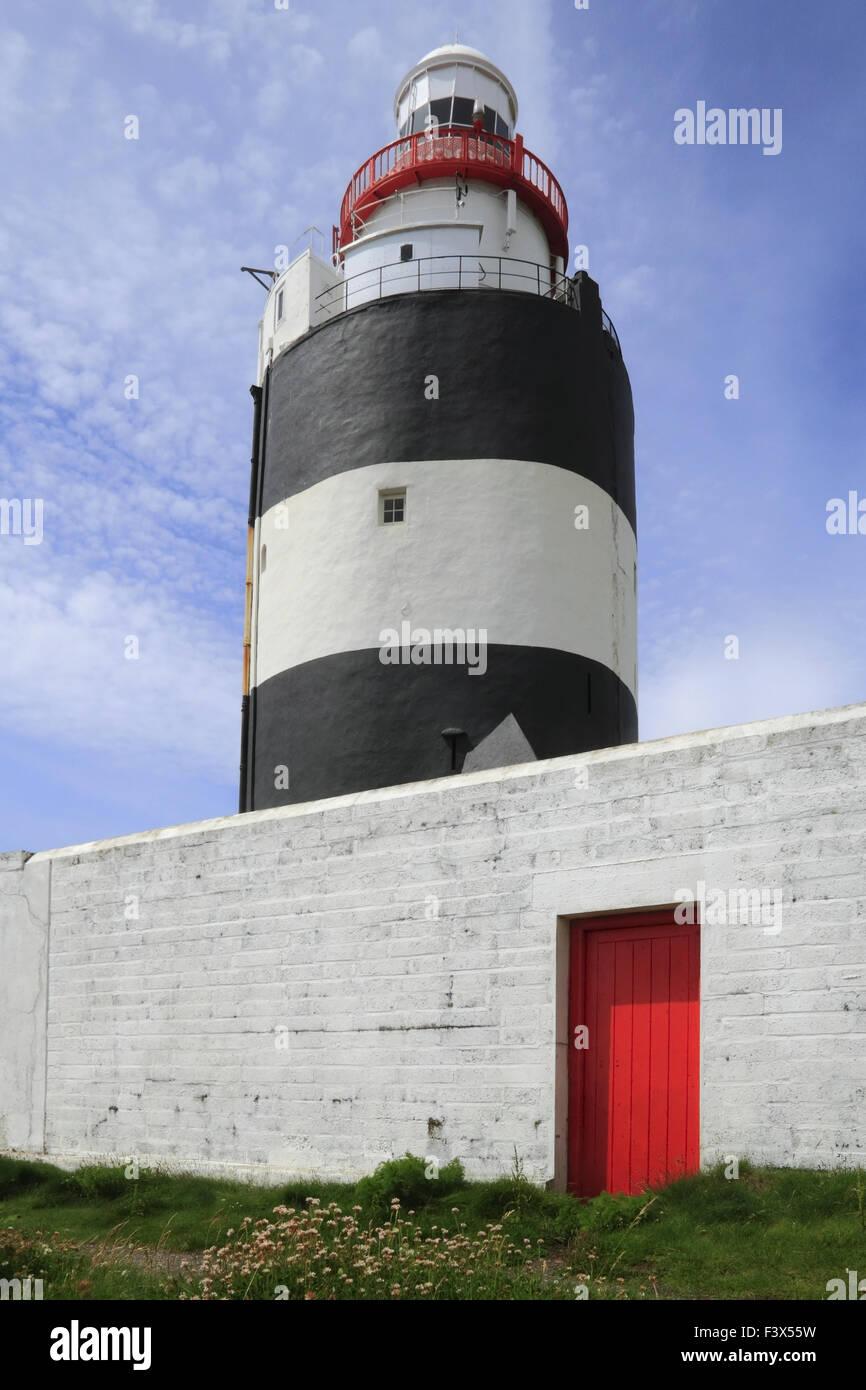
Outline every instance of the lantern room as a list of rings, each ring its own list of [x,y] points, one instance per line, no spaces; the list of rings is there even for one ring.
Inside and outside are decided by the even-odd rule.
[[[515,90],[502,72],[478,50],[462,45],[454,44],[435,50],[419,61],[403,80],[396,95],[394,109],[398,132],[401,136],[453,126],[474,129],[478,121],[484,132],[509,139],[515,134],[518,106]]]
[[[568,219],[563,190],[547,166],[527,150],[516,129],[518,102],[513,86],[497,66],[477,50],[455,43],[435,50],[415,64],[398,85],[393,107],[399,137],[367,159],[354,175],[344,197],[334,245],[335,259],[344,271],[344,284],[323,296],[322,312],[341,312],[385,295],[437,289],[509,289],[559,298],[567,295]]]

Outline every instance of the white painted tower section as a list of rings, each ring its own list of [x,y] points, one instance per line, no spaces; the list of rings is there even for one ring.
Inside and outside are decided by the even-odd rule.
[[[485,627],[489,644],[555,649],[590,658],[613,671],[636,697],[635,534],[610,495],[586,479],[557,467],[523,460],[475,459],[385,463],[336,475],[269,509],[260,520],[259,545],[267,558],[257,601],[258,651],[252,680],[258,684],[287,668],[339,652],[376,648],[382,628],[399,628],[403,619],[422,629]],[[401,526],[382,526],[372,502],[381,492],[406,489],[407,519]],[[322,573],[339,598],[322,622]],[[573,526],[577,507],[588,506],[591,526],[577,537]],[[598,603],[600,575],[609,586],[609,605]],[[479,508],[484,500],[484,525],[479,527]]]

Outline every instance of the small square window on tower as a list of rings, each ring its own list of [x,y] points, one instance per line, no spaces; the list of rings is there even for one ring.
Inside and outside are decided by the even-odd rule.
[[[401,489],[382,491],[379,495],[379,514],[380,524],[390,524],[403,523],[406,518],[406,488]]]
[[[407,243],[400,246],[400,254],[401,262],[410,262],[413,258],[413,244]]]

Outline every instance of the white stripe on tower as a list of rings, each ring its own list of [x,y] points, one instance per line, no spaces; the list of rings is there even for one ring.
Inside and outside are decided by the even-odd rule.
[[[268,552],[264,572],[259,574],[255,674],[256,685],[292,667],[339,653],[377,648],[383,629],[399,629],[404,619],[421,628],[484,628],[490,645],[534,647],[576,654],[606,666],[636,695],[635,535],[627,518],[606,491],[579,475],[553,465],[522,460],[475,458],[384,463],[336,474],[270,508],[260,520],[257,542]],[[383,525],[379,518],[379,491],[406,487],[406,520],[403,524]]]

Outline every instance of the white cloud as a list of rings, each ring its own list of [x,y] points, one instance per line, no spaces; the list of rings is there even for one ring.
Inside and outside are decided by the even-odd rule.
[[[693,610],[685,624],[672,624],[667,654],[659,660],[653,652],[641,676],[639,697],[640,737],[645,740],[822,709],[851,701],[856,685],[846,679],[847,653],[827,632],[804,626],[800,613],[781,614],[770,623],[764,617],[762,626],[751,620],[747,631],[740,634],[739,659],[725,659],[725,639],[739,635],[714,614]]]
[[[349,41],[347,51],[350,57],[356,61],[378,63],[382,60],[386,52],[386,46],[378,29],[374,26],[368,26],[355,33]]]
[[[656,272],[652,266],[642,264],[625,271],[614,278],[606,288],[606,295],[612,304],[620,306],[627,312],[652,308],[657,300],[656,284],[657,280]]]
[[[207,61],[219,66],[224,65],[231,54],[231,36],[227,29],[179,21],[171,16],[156,0],[88,0],[88,7],[99,17],[111,16],[127,27],[134,35],[177,47],[182,50],[201,49]]]
[[[2,537],[5,582],[0,583],[0,627],[16,637],[7,647],[0,697],[0,717],[27,737],[58,733],[72,745],[121,751],[133,737],[137,745],[191,766],[207,764],[212,774],[232,775],[236,759],[237,717],[241,663],[239,642],[235,650],[224,627],[200,611],[194,614],[165,592],[155,595],[146,584],[126,584],[100,567],[98,554],[88,573],[48,555],[50,544],[26,550],[18,537]],[[138,637],[140,657],[132,661],[124,656],[128,636]],[[22,604],[28,621],[21,622]]]
[[[164,200],[171,203],[184,204],[207,197],[215,190],[221,179],[220,171],[216,165],[206,161],[198,156],[192,155],[165,167],[154,180],[154,188]]]
[[[12,129],[24,109],[23,97],[19,90],[23,85],[29,63],[33,56],[33,49],[24,36],[15,30],[3,29],[0,33],[0,128]]]

